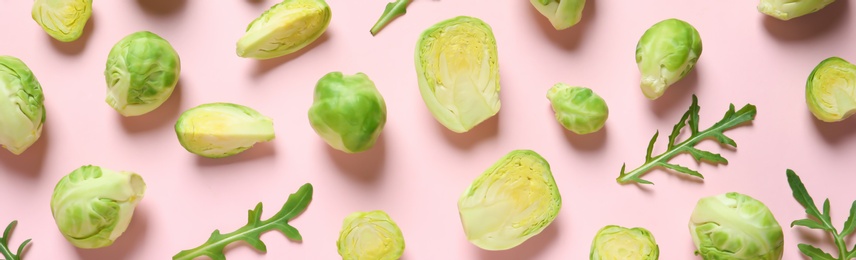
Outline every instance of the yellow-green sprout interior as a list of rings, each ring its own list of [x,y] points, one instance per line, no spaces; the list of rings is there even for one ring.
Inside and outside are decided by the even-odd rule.
[[[844,119],[856,112],[856,65],[850,63],[838,57],[831,57],[819,63],[809,76],[806,88],[806,100],[810,110],[818,119],[829,122],[839,121]]]

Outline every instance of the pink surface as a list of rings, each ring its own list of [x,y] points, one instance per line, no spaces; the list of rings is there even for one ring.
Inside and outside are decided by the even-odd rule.
[[[697,199],[734,190],[764,201],[784,228],[786,259],[803,259],[795,245],[806,241],[831,250],[834,244],[820,231],[788,227],[791,221],[806,216],[786,185],[785,168],[791,168],[801,175],[814,199],[831,198],[834,224],[841,226],[856,195],[852,191],[856,153],[856,119],[834,124],[817,122],[804,105],[804,83],[810,71],[821,60],[832,55],[856,61],[856,4],[840,0],[818,13],[784,23],[756,12],[757,1],[647,1],[589,0],[581,24],[559,33],[525,1],[414,1],[407,12],[373,38],[368,32],[388,1],[329,0],[334,15],[327,33],[303,52],[264,62],[236,57],[235,44],[249,22],[277,1],[95,1],[92,19],[81,39],[70,44],[53,41],[30,17],[31,0],[0,0],[0,54],[17,56],[28,64],[44,87],[48,118],[42,138],[21,157],[0,150],[0,225],[19,219],[11,244],[32,238],[34,242],[24,259],[168,259],[181,250],[201,245],[214,229],[229,232],[245,224],[247,210],[263,201],[266,219],[303,183],[313,183],[316,196],[305,213],[291,222],[304,236],[303,244],[289,242],[278,231],[264,234],[268,254],[260,254],[244,244],[227,251],[228,259],[337,259],[336,241],[342,220],[352,211],[386,210],[400,226],[407,241],[404,259],[586,259],[594,233],[604,225],[644,226],[653,232],[661,248],[661,259],[693,259],[694,249],[686,224]],[[458,15],[479,16],[493,27],[498,42],[503,105],[499,115],[466,134],[453,134],[434,121],[419,96],[413,60],[414,45],[421,31],[438,21]],[[456,210],[456,199],[476,176],[512,149],[534,149],[549,161],[565,202],[557,220],[542,233],[521,246],[505,252],[484,252],[466,241]],[[149,186],[127,232],[111,247],[94,250],[78,250],[64,240],[51,217],[49,202],[53,186],[63,176],[83,164],[139,172]],[[723,154],[731,163],[727,166],[698,165],[685,155],[674,161],[698,170],[708,178],[702,183],[657,170],[644,176],[657,184],[646,189],[614,182],[623,162],[630,168],[641,165],[647,143],[655,131],[668,132],[688,106],[692,92],[699,96],[703,129],[719,119],[730,103],[758,105],[756,122],[727,132],[740,145],[736,151],[723,149],[710,140],[700,146]],[[178,90],[160,109],[142,117],[122,118],[104,102],[106,88],[103,73],[109,48],[123,36],[139,30],[150,30],[170,41],[181,56],[182,68]],[[377,146],[363,154],[347,155],[327,147],[309,126],[307,114],[316,80],[329,71],[364,72],[374,80],[388,104],[388,122]],[[223,101],[248,105],[275,119],[276,139],[232,158],[211,161],[188,153],[179,145],[172,126],[181,111],[200,104]],[[687,20],[700,31],[705,49],[694,72],[655,102],[645,99],[638,87],[639,74],[634,61],[635,44],[645,29],[656,22],[671,17]],[[554,119],[545,92],[556,82],[591,87],[609,103],[610,115],[605,130],[588,136],[569,135]],[[654,153],[664,150],[666,137],[662,134]]]

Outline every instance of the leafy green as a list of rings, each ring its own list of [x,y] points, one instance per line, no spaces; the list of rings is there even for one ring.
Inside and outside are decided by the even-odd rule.
[[[31,239],[26,239],[18,248],[16,254],[13,254],[8,244],[11,231],[17,225],[17,220],[13,220],[7,227],[3,233],[2,237],[0,237],[0,256],[5,257],[1,260],[20,260],[24,249],[31,241]]]
[[[712,163],[728,164],[727,160],[719,154],[714,153],[693,147],[707,138],[713,138],[720,143],[736,147],[735,141],[725,135],[724,131],[753,120],[756,114],[756,107],[749,103],[735,112],[735,107],[732,103],[721,120],[705,130],[699,130],[699,109],[697,97],[693,94],[692,103],[688,110],[674,127],[669,139],[667,151],[659,155],[652,157],[653,146],[659,134],[659,130],[655,133],[648,146],[644,165],[625,173],[626,164],[622,165],[621,171],[617,181],[622,184],[633,182],[644,184],[654,184],[639,177],[656,167],[661,167],[700,178],[704,178],[702,174],[696,171],[680,165],[669,163],[669,160],[682,153],[689,153],[697,162],[706,161]],[[689,126],[691,135],[688,139],[680,143],[675,142],[683,127]]]
[[[384,27],[391,22],[396,18],[405,14],[407,7],[411,0],[396,0],[396,1],[388,3],[385,7],[384,11],[376,23],[371,29],[370,32],[374,36]]]
[[[262,210],[262,203],[258,203],[254,210],[250,210],[248,216],[248,224],[230,233],[225,234],[221,234],[219,230],[215,230],[204,244],[198,247],[188,250],[184,250],[173,256],[173,260],[189,260],[203,256],[207,256],[214,260],[226,260],[224,252],[226,246],[234,242],[240,241],[244,241],[254,248],[262,252],[266,252],[266,246],[261,240],[261,235],[267,231],[278,230],[288,238],[295,241],[302,241],[302,237],[296,228],[287,223],[305,210],[312,199],[313,191],[313,187],[310,183],[306,183],[299,188],[297,192],[290,194],[282,209],[272,217],[263,221],[261,220]]]
[[[843,229],[839,233],[832,223],[830,212],[830,202],[828,198],[824,202],[822,212],[818,209],[813,200],[807,191],[799,176],[792,169],[786,169],[788,183],[793,193],[794,198],[804,207],[808,216],[813,217],[804,219],[796,220],[791,223],[791,227],[800,226],[827,231],[831,234],[838,249],[839,257],[836,258],[820,249],[816,247],[806,244],[799,244],[798,247],[802,253],[814,260],[843,260],[856,258],[856,247],[848,251],[844,239],[856,229],[856,200],[852,203],[849,216],[845,221]]]

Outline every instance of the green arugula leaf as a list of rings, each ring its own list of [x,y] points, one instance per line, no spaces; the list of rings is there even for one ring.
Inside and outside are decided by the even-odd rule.
[[[17,224],[17,220],[14,220],[8,225],[0,238],[0,256],[5,257],[1,260],[21,260],[21,256],[25,247],[31,242],[31,239],[26,239],[18,248],[15,254],[13,254],[9,245],[9,241],[10,235],[12,231]]]
[[[824,252],[820,249],[806,244],[799,244],[798,247],[801,252],[807,256],[808,256],[813,260],[837,260],[829,254]]]
[[[850,214],[845,223],[843,232],[839,233],[831,222],[830,207],[829,199],[826,199],[823,204],[823,212],[820,211],[807,191],[799,176],[792,169],[787,169],[786,172],[788,183],[792,191],[794,197],[805,209],[807,215],[815,220],[809,218],[797,220],[792,222],[791,227],[798,226],[802,226],[814,229],[819,229],[827,231],[832,237],[838,249],[838,259],[816,247],[806,244],[799,244],[798,247],[802,253],[814,260],[844,260],[856,258],[856,248],[850,251],[847,250],[845,239],[847,235],[853,231],[856,212],[856,200],[851,207]]]
[[[370,31],[373,37],[384,27],[398,17],[406,14],[406,9],[410,2],[410,0],[396,0],[395,2],[391,2],[386,5],[384,11]]]

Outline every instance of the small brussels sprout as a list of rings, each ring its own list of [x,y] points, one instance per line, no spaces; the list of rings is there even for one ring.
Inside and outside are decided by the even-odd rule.
[[[760,1],[757,7],[758,11],[766,15],[782,20],[788,20],[810,14],[819,11],[836,0],[760,0]]]
[[[401,230],[388,214],[380,210],[376,210],[365,212],[354,212],[345,218],[337,243],[338,251],[343,260],[396,260],[402,257],[405,247],[405,241]]]
[[[223,103],[219,102],[199,105],[182,113],[175,124],[175,129],[179,142],[188,152],[208,158],[222,158],[238,154],[250,148],[260,142],[267,142],[273,140],[275,136],[272,119],[263,115],[257,111],[245,106],[231,103]]]
[[[387,114],[385,101],[373,83],[365,73],[359,73],[352,75],[344,75],[340,72],[332,72],[323,76],[316,84],[314,94],[314,101],[308,112],[310,124],[315,131],[327,144],[336,149],[348,153],[356,153],[370,149],[376,142],[385,124]]]
[[[485,250],[505,250],[518,246],[530,238],[542,232],[557,216],[562,204],[562,200],[548,162],[533,150],[514,150],[507,154],[474,180],[458,200],[458,207],[460,219],[467,238],[471,243]]]
[[[491,27],[480,19],[467,16],[459,16],[436,23],[422,33],[417,43],[415,61],[420,92],[425,103],[435,119],[453,132],[461,133],[469,131],[477,125],[498,113],[501,106],[499,94],[500,90],[497,46]]]
[[[694,243],[697,249],[696,253],[707,260],[720,259],[781,260],[783,253],[783,231],[770,210],[761,202],[747,195],[734,192],[729,192],[722,194],[703,198],[698,201],[689,221],[689,229]]]
[[[544,16],[549,20],[553,27],[557,30],[561,30],[569,28],[578,23],[581,19],[586,0],[530,0],[531,4]]]
[[[50,204],[52,214],[61,233],[74,246],[85,249],[106,247],[110,245],[125,232],[131,221],[135,208],[144,196],[146,185],[141,176],[135,173],[126,171],[115,171],[92,165],[85,165],[64,176],[56,185],[52,195]]]
[[[327,29],[332,17],[331,9],[324,0],[285,0],[274,5],[249,24],[244,34],[237,42],[236,52],[239,57],[252,58],[261,60],[279,57],[298,51],[318,39]]]
[[[123,38],[113,46],[109,53],[104,73],[107,85],[107,96],[105,101],[118,112],[126,117],[143,115],[154,110],[163,104],[171,95],[178,82],[180,71],[180,58],[168,41],[149,31],[138,31]]]
[[[684,21],[672,18],[661,21],[646,30],[638,42],[636,48],[636,62],[641,75],[641,88],[644,95],[651,100],[659,98],[670,86],[683,78],[693,69],[703,50],[702,43],[699,33],[693,26]]]
[[[856,112],[856,65],[838,57],[829,57],[818,64],[813,70],[809,76],[806,85],[806,102],[811,113],[818,119],[827,122],[835,122],[844,120]]]
[[[34,21],[41,26],[48,35],[57,40],[63,42],[71,42],[77,40],[83,33],[84,28],[92,13],[92,0],[34,0],[31,12],[31,16]]]
[[[608,225],[598,231],[592,243],[590,254],[590,260],[657,260],[659,257],[659,248],[652,233],[646,229],[641,227],[627,228],[615,225]]]
[[[608,108],[606,102],[598,95],[588,88],[576,86],[571,86],[564,83],[558,83],[549,89],[547,96],[555,113],[556,120],[565,128],[577,134],[587,134],[595,132],[601,129],[604,125],[608,117]]]
[[[19,156],[40,138],[46,117],[43,91],[39,82],[33,73],[25,63],[16,57],[8,56],[0,56],[0,146]]]

